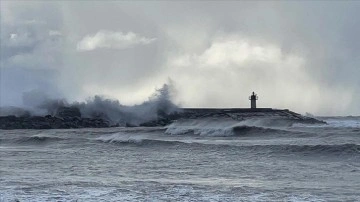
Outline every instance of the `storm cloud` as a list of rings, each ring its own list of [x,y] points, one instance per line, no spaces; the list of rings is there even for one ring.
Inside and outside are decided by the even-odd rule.
[[[181,106],[194,107],[248,107],[248,96],[253,90],[259,94],[258,107],[287,108],[303,113],[308,112],[320,115],[360,115],[360,46],[358,38],[360,34],[360,3],[355,1],[337,2],[316,1],[312,2],[256,2],[241,1],[217,2],[157,2],[83,1],[19,2],[1,1],[1,57],[0,106],[24,106],[23,94],[29,92],[40,92],[50,99],[59,98],[66,98],[69,102],[82,101],[94,95],[103,95],[107,97],[120,100],[121,104],[138,104],[145,100],[158,88],[171,79],[176,91],[173,101]]]

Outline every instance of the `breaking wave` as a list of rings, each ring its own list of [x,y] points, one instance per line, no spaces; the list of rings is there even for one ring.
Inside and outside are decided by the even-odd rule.
[[[26,92],[23,96],[24,107],[0,106],[0,116],[7,116],[12,115],[20,117],[39,116],[44,116],[49,115],[62,118],[72,118],[76,117],[97,119],[101,119],[107,122],[112,126],[124,126],[128,125],[133,126],[138,126],[143,123],[154,121],[167,115],[180,110],[171,100],[174,92],[171,80],[169,80],[169,84],[165,84],[160,88],[155,90],[155,92],[146,100],[143,103],[134,105],[123,105],[119,100],[109,99],[101,95],[97,95],[90,97],[85,101],[70,103],[64,99],[51,99],[41,92],[35,91]]]
[[[258,154],[263,154],[282,153],[287,154],[291,153],[295,154],[312,155],[327,155],[360,154],[360,145],[356,144],[342,144],[328,145],[324,144],[314,145],[299,145],[285,144],[263,145],[253,145],[239,144],[232,144],[228,142],[222,142],[217,140],[197,139],[155,139],[150,136],[140,136],[142,135],[130,136],[116,133],[111,135],[98,137],[95,140],[102,143],[109,143],[122,145],[153,146],[172,146],[177,145],[185,147],[191,147],[195,148],[206,147],[210,147],[214,149],[228,149],[237,150],[245,152],[250,152]]]
[[[118,133],[117,133],[110,135],[106,136],[102,136],[94,139],[96,140],[96,141],[104,143],[124,144],[143,145],[172,145],[180,143],[179,141],[164,140],[158,139],[151,139],[151,138],[147,136],[135,135],[126,135]]]
[[[246,126],[236,126],[232,128],[232,130],[235,136],[250,134],[261,134],[278,133],[276,134],[290,133],[290,131],[288,131],[280,129],[269,128],[261,127],[252,126],[248,126],[244,125]]]
[[[232,136],[258,135],[277,134],[293,133],[293,131],[289,131],[282,127],[277,127],[275,124],[273,128],[261,123],[264,123],[261,121],[267,122],[267,120],[262,120],[258,119],[254,120],[239,121],[231,119],[199,119],[195,120],[180,120],[173,123],[167,126],[165,133],[171,135],[188,135],[211,136],[217,136],[221,137]]]
[[[348,128],[360,128],[360,118],[358,117],[331,117],[329,118],[324,118],[328,124],[326,126],[330,127],[341,128],[347,127]]]
[[[238,136],[238,134],[251,133],[255,134],[261,132],[266,134],[275,132],[271,129],[249,126],[237,126],[232,128],[233,132],[233,136],[221,136],[211,137],[205,136],[200,138],[199,136],[171,136],[157,133],[158,131],[154,133],[150,132],[138,133],[134,133],[120,132],[108,134],[95,134],[83,135],[80,137],[73,134],[67,136],[61,137],[58,135],[50,135],[38,134],[25,137],[15,137],[12,139],[1,139],[2,143],[8,143],[24,145],[28,145],[37,144],[42,145],[53,144],[61,142],[67,145],[75,147],[80,144],[111,144],[121,146],[131,146],[172,147],[188,147],[194,149],[207,149],[223,151],[224,150],[230,150],[241,153],[247,153],[249,152],[258,155],[286,154],[294,154],[308,156],[318,155],[331,156],[336,156],[351,155],[354,157],[360,157],[360,144],[309,144],[286,144],[275,141],[265,141],[261,143],[261,141],[256,144],[250,144]],[[274,131],[277,133],[280,131],[276,130]]]

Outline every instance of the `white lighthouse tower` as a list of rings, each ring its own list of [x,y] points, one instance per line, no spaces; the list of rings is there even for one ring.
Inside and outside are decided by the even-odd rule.
[[[256,109],[256,100],[258,100],[258,98],[257,93],[256,95],[253,91],[251,96],[249,96],[249,100],[251,101],[251,109]]]

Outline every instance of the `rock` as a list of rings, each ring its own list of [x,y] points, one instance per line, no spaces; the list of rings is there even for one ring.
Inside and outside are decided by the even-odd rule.
[[[60,107],[57,112],[55,116],[57,117],[66,118],[81,117],[81,113],[79,109],[80,108],[74,107]]]
[[[61,114],[66,117],[61,118],[57,117],[53,117],[49,115],[43,116],[45,117],[40,116],[24,117],[8,116],[4,116],[0,117],[0,129],[56,129],[79,128],[101,128],[110,127],[110,124],[106,121],[102,119],[80,118],[78,113],[71,113],[66,114],[68,115],[70,114],[71,116],[65,116],[65,113]]]

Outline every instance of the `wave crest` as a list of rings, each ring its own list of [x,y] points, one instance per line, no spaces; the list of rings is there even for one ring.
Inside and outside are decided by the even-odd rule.
[[[172,135],[188,135],[211,136],[224,136],[222,137],[231,136],[256,135],[261,135],[265,134],[274,133],[278,134],[286,132],[287,133],[292,133],[289,131],[285,131],[278,127],[276,128],[267,127],[265,124],[261,125],[262,122],[258,120],[254,120],[238,121],[231,119],[198,119],[196,120],[180,120],[173,123],[167,126],[165,133]]]
[[[139,135],[129,135],[116,133],[111,135],[103,136],[96,138],[96,142],[97,141],[104,143],[109,143],[125,145],[129,145],[144,146],[148,145],[155,146],[168,146],[177,145],[195,147],[210,147],[214,149],[234,149],[240,152],[250,152],[258,155],[285,154],[315,155],[322,155],[331,156],[333,155],[340,156],[349,154],[354,155],[360,154],[360,145],[356,144],[341,144],[329,145],[325,144],[313,145],[294,145],[290,144],[258,145],[245,145],[240,142],[236,144],[225,142],[218,142],[217,140],[199,139],[166,139],[152,138],[151,136]],[[249,129],[245,127],[244,129]]]
[[[113,133],[115,134],[104,136],[102,136],[95,139],[97,141],[105,143],[125,144],[142,145],[164,145],[164,144],[168,145],[172,145],[178,143],[177,141],[171,141],[156,139],[152,139],[147,136],[143,135],[129,135],[118,133]]]

